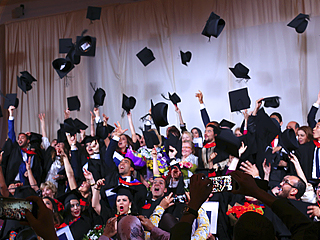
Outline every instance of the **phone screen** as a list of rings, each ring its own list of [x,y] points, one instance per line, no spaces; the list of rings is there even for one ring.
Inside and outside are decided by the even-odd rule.
[[[213,181],[213,186],[212,191],[214,192],[231,191],[232,189],[232,177],[229,175],[225,176],[213,177],[209,178]]]
[[[33,213],[34,209],[33,210],[34,203],[23,199],[11,198],[0,197],[0,218],[3,219],[9,219],[13,220],[26,221],[25,212],[26,214],[26,209]]]

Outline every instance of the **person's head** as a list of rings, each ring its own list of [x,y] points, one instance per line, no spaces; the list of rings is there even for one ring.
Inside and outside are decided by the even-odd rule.
[[[132,200],[130,200],[128,196],[124,195],[118,195],[116,199],[116,204],[117,212],[121,215],[130,213],[131,210]]]
[[[175,126],[174,125],[169,127],[168,127],[166,132],[167,136],[168,139],[170,134],[171,132],[175,137],[180,138],[181,135],[179,129]]]
[[[76,194],[72,193],[71,193],[65,198],[64,203],[65,208],[64,211],[64,222],[68,224],[69,222],[74,220],[78,218],[81,214],[81,208],[79,198]]]
[[[91,188],[89,183],[87,181],[83,181],[79,188],[78,187],[79,192],[83,193],[81,194],[85,194],[89,193]]]
[[[55,147],[56,153],[59,157],[61,153],[63,150],[66,154],[67,153],[66,151],[66,147],[64,142],[60,142],[58,143],[57,143]]]
[[[160,177],[156,177],[155,179],[154,177],[153,183],[151,187],[151,190],[154,201],[155,200],[159,198],[164,196],[164,195],[167,191],[166,182],[164,178]]]
[[[267,240],[271,240],[275,239],[275,231],[272,222],[264,216],[259,214],[259,213],[249,211],[243,214],[242,214],[240,218],[239,218],[234,226],[233,236],[233,240],[245,240],[252,239]]]
[[[202,133],[200,129],[196,127],[195,127],[193,128],[192,128],[191,132],[193,136],[193,138],[200,138],[201,137],[202,139]]]
[[[54,139],[52,140],[50,145],[52,145],[50,146],[55,148],[58,142],[57,139]]]
[[[27,148],[29,143],[30,143],[30,140],[29,140],[27,135],[24,133],[19,133],[18,138],[18,145],[22,148]]]
[[[320,140],[320,120],[319,120],[315,127],[313,129],[313,138],[318,141]]]
[[[189,140],[190,141],[183,141],[182,144],[182,149],[181,153],[183,158],[185,158],[189,156],[190,155],[195,153],[195,149],[194,144],[193,142]]]
[[[312,129],[308,126],[303,126],[299,127],[297,133],[299,145],[300,143],[301,145],[312,140],[313,140],[313,138]]]
[[[71,199],[70,202],[70,210],[71,214],[74,219],[78,218],[81,214],[81,208],[80,203],[78,199]]]
[[[299,123],[298,123],[294,121],[291,121],[287,124],[286,129],[293,129],[296,135],[298,134],[298,130],[300,126]]]
[[[123,134],[120,136],[120,140],[119,140],[117,149],[124,152],[128,147],[129,145],[133,146],[133,144],[132,139],[128,136],[129,135]]]
[[[208,143],[214,142],[215,140],[215,129],[216,127],[219,128],[219,124],[216,122],[211,122],[207,124],[205,131],[205,141]]]
[[[118,166],[119,174],[122,176],[131,176],[133,171],[134,171],[134,165],[133,161],[129,158],[128,159],[127,157],[122,159]]]
[[[55,204],[53,199],[49,197],[45,197],[42,199],[46,207],[50,209],[52,211],[54,211],[54,203]],[[56,212],[57,210],[57,209],[55,210]]]
[[[240,127],[236,128],[234,131],[234,135],[237,137],[239,137],[243,135],[240,129]]]
[[[282,121],[282,117],[281,114],[277,112],[273,112],[270,116],[270,118],[274,118],[278,122],[281,127],[283,123]]]
[[[143,135],[135,134],[137,135],[140,146],[141,147],[145,146],[146,145],[145,140]]]
[[[304,193],[306,188],[306,184],[301,178],[297,176],[296,176],[289,175],[285,176],[280,184],[279,192],[277,193],[278,197],[290,199],[295,199],[297,200],[301,198],[301,197]]]
[[[117,229],[117,233],[118,239],[123,240],[144,240],[145,238],[144,230],[140,221],[136,216],[129,215],[127,216],[122,217],[118,223]]]
[[[42,193],[42,197],[46,197],[47,196],[51,198],[54,198],[57,191],[57,189],[55,185],[52,182],[48,181],[44,182],[46,183],[41,183],[40,188],[40,189]]]
[[[189,131],[184,131],[182,135],[182,139],[180,140],[185,141],[192,141],[193,140],[193,136],[192,133],[188,132]]]
[[[23,186],[23,183],[19,181],[16,181],[12,183],[8,186],[8,190],[13,196],[17,187]]]
[[[91,140],[86,142],[85,144],[86,150],[89,155],[89,156],[94,154],[95,153],[95,149],[100,146],[99,145],[99,144],[97,139],[91,139]]]

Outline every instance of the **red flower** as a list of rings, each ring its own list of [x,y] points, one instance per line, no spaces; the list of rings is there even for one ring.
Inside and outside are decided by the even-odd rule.
[[[58,210],[58,212],[60,212],[64,210],[64,208],[63,204],[56,199],[54,199],[55,202],[57,206]]]
[[[98,230],[102,229],[102,225],[97,225],[99,226],[95,226],[95,228],[93,229]]]

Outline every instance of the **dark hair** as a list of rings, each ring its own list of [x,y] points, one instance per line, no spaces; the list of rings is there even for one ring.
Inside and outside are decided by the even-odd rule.
[[[45,197],[43,197],[43,199],[47,199],[50,200],[51,204],[52,202],[53,210],[53,216],[54,224],[58,226],[61,224],[62,220],[62,219],[58,211],[58,207],[55,201],[51,198],[47,196]]]
[[[203,138],[202,137],[202,132],[199,128],[195,127],[191,129],[191,134],[193,129],[194,130],[195,129],[198,133],[199,137]]]
[[[296,122],[295,127],[296,129],[300,127],[299,123]]]
[[[65,224],[69,225],[69,222],[73,221],[73,217],[71,213],[71,207],[70,200],[66,205],[65,203],[65,208],[63,213],[64,223],[67,223]],[[70,199],[73,200],[77,200],[79,203],[80,205],[80,203],[79,199]],[[80,207],[81,211],[83,210]]]
[[[277,117],[279,119],[280,123],[282,122],[282,118],[281,114],[277,112],[273,112],[270,116],[271,117],[273,115]]]
[[[313,139],[313,135],[312,128],[308,126],[302,126],[298,128],[298,132],[300,130],[305,132],[307,137],[307,142],[312,141]]]
[[[171,132],[174,136],[175,136],[179,138],[181,137],[181,133],[180,132],[176,126],[173,125],[167,128],[167,139],[169,136]]]
[[[130,167],[135,168],[134,162],[133,162],[131,158],[127,157],[123,158],[126,159],[130,160]],[[122,158],[122,160],[123,160],[123,159]]]
[[[134,144],[131,138],[132,137],[127,136],[129,135],[123,134],[126,138],[127,142],[127,144],[131,146],[132,148],[133,150],[134,148]],[[116,150],[118,153],[120,150],[118,146],[118,144]],[[121,134],[120,138],[122,136]]]
[[[298,179],[297,183],[294,185],[298,191],[298,192],[295,196],[295,197],[297,200],[301,198],[305,192],[306,188],[306,183],[298,176],[296,176]]]

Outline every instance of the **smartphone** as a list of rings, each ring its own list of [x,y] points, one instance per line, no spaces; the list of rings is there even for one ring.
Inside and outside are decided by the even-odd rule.
[[[225,176],[213,177],[209,178],[213,181],[213,185],[212,192],[218,192],[227,191],[231,191],[233,187],[232,186],[232,177],[229,175]]]
[[[37,212],[37,205],[31,201],[27,201],[23,199],[14,198],[10,198],[0,197],[0,218],[2,219],[6,219],[22,221],[27,221],[25,216],[26,210],[27,208],[36,218]]]

